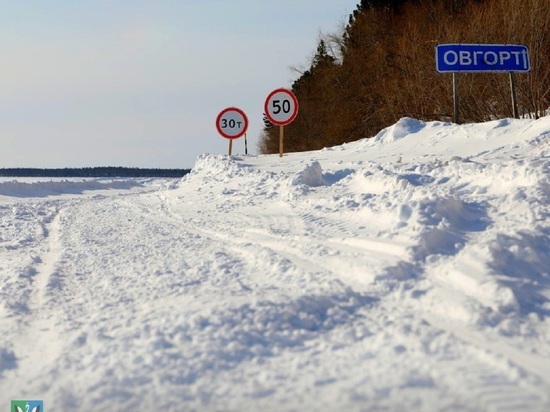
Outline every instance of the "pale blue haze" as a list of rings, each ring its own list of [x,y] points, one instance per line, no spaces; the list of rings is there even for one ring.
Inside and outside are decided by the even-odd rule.
[[[316,47],[320,32],[338,32],[357,4],[352,0],[314,1],[269,1],[247,0],[225,1],[127,1],[0,1],[0,49],[2,58],[0,68],[0,167],[65,167],[112,166],[192,168],[197,156],[203,153],[227,153],[228,142],[217,134],[214,123],[218,113],[225,107],[236,106],[244,110],[250,119],[248,136],[250,153],[257,153],[257,141],[262,128],[263,101],[270,91],[279,87],[289,87],[298,76],[290,67],[306,65]],[[234,153],[244,152],[244,140],[234,143]]]

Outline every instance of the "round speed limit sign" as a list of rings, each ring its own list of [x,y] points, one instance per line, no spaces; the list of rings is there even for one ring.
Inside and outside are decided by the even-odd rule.
[[[217,131],[225,138],[230,139],[235,139],[240,137],[246,133],[248,126],[248,119],[245,113],[241,110],[234,107],[230,107],[221,111],[217,117],[216,122]]]
[[[297,115],[298,111],[298,101],[295,95],[289,89],[279,88],[270,93],[265,102],[264,110],[266,115],[271,122],[276,125],[281,126],[287,125],[293,121]]]

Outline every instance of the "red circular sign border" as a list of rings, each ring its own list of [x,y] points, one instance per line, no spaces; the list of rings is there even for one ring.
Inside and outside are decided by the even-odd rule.
[[[216,126],[217,130],[222,137],[229,139],[237,139],[244,135],[247,131],[249,122],[247,117],[243,110],[235,107],[228,107],[219,113],[216,119]],[[233,111],[239,113],[243,117],[245,124],[243,131],[239,135],[231,136],[226,134],[221,128],[219,124],[222,116],[229,111]]]
[[[282,126],[286,125],[290,123],[297,117],[299,106],[297,98],[292,91],[285,88],[279,88],[272,91],[268,96],[265,101],[264,106],[264,111],[266,115],[270,122],[278,126]],[[287,121],[283,122],[276,121],[270,116],[268,108],[268,104],[273,95],[279,92],[283,92],[290,96],[294,103],[295,110],[291,117]]]

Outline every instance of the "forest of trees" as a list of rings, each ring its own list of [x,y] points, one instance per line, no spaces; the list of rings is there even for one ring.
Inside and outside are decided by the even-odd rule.
[[[437,74],[435,66],[435,45],[448,43],[524,44],[528,46],[531,63],[531,73],[515,75],[519,112],[520,116],[540,117],[550,108],[550,16],[548,0],[362,0],[340,34],[322,35],[308,69],[302,71],[291,88],[299,100],[300,108],[297,118],[285,128],[285,152],[293,152],[319,149],[373,136],[378,132],[403,117],[412,117],[427,121],[434,120],[451,121],[453,117],[453,98],[451,74]],[[459,74],[460,118],[462,122],[479,122],[513,115],[508,74],[488,73],[484,74]],[[279,149],[279,130],[267,121],[258,145],[260,153],[277,153]]]
[[[89,167],[87,168],[64,168],[52,169],[30,168],[4,168],[0,169],[0,176],[7,177],[82,177],[86,178],[97,177],[113,178],[124,177],[133,177],[137,178],[144,177],[180,178],[190,172],[190,169],[170,169],[111,167]]]

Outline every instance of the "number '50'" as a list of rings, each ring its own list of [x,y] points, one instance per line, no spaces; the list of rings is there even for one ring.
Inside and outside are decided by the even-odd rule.
[[[273,100],[272,104],[273,106],[273,114],[278,114],[282,111],[285,113],[289,113],[291,110],[291,104],[289,100],[283,100],[281,104],[281,100]]]

